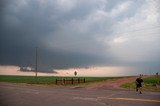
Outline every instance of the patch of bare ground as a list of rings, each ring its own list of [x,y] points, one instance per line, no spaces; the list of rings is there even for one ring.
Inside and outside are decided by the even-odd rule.
[[[108,80],[99,82],[90,83],[90,84],[86,86],[86,88],[91,89],[122,89],[124,88],[120,88],[120,85],[131,82],[136,81],[134,80],[138,77],[128,77],[124,78],[121,78],[112,80]]]

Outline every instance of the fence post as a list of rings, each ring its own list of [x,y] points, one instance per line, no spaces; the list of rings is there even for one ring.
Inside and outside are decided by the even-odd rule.
[[[57,78],[56,80],[56,86],[57,84]]]
[[[85,77],[84,79],[84,84],[85,82]]]
[[[65,79],[63,79],[63,83],[65,84]]]
[[[73,77],[72,79],[72,85],[73,83]]]
[[[80,83],[80,78],[78,78],[78,83]]]

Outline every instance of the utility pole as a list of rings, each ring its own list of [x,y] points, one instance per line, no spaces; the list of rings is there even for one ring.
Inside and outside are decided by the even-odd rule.
[[[37,64],[37,56],[38,58],[37,54],[38,56],[37,50],[37,46],[36,48],[36,62],[35,60],[36,64],[35,65],[36,77],[37,79],[37,67],[38,69]]]

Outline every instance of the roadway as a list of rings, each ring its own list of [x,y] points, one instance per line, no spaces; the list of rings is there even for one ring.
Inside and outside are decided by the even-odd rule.
[[[136,92],[132,90],[118,89],[92,89],[77,87],[72,86],[72,87],[66,86],[68,87],[60,86],[56,86],[38,85],[18,84],[4,83],[0,83],[0,106],[160,106],[160,93],[154,92],[143,92],[143,94],[139,94]]]

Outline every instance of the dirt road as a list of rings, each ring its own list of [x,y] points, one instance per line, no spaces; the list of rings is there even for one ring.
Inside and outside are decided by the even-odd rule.
[[[120,85],[131,82],[136,81],[134,80],[138,77],[129,77],[127,78],[123,78],[112,80],[108,80],[99,82],[95,82],[91,84],[90,84],[86,87],[89,89],[105,89],[103,90],[107,89],[105,90],[110,89],[123,89],[119,87],[121,86]]]
[[[125,79],[121,79],[115,80],[116,81],[98,83],[98,85],[95,85],[95,83],[83,88],[75,87],[71,86],[73,87],[67,86],[69,87],[61,86],[56,86],[36,85],[18,84],[4,83],[0,83],[0,106],[160,106],[160,93],[148,92],[143,92],[143,94],[139,94],[133,90],[129,90],[121,89],[117,86],[124,82],[133,80],[135,78],[129,78]]]

